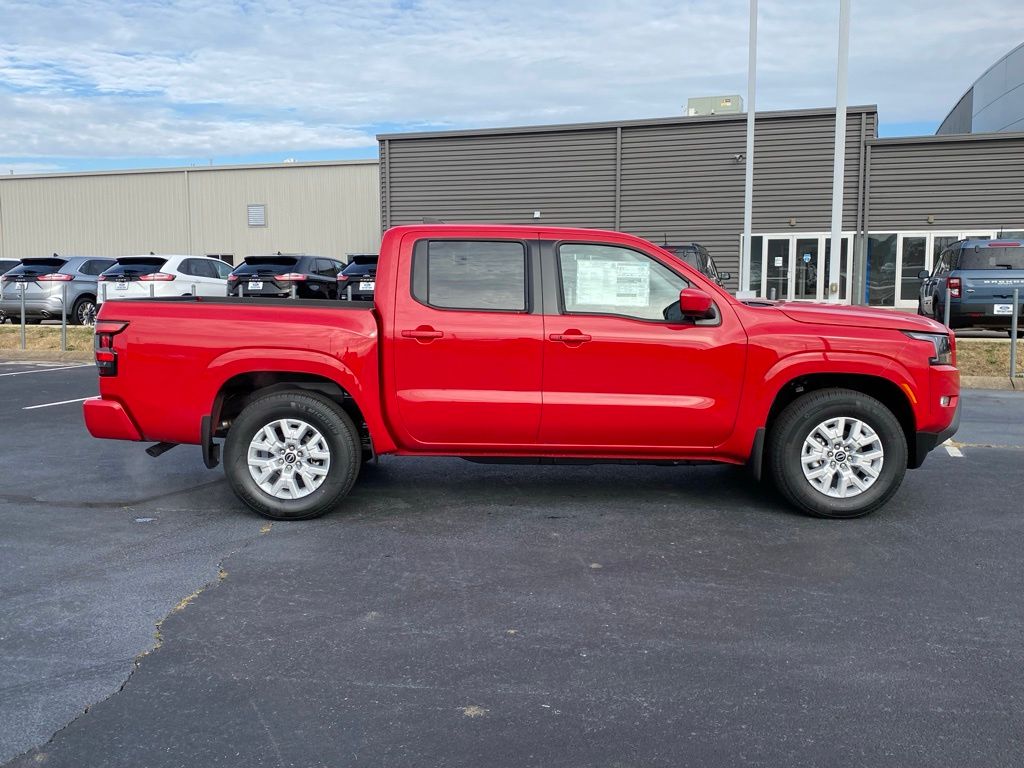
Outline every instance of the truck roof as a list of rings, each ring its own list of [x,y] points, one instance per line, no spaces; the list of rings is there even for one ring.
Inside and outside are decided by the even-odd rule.
[[[614,238],[632,237],[623,233],[609,230],[585,228],[495,223],[426,223],[420,224],[399,225],[391,228],[387,232],[458,231],[471,233],[478,232],[482,235],[491,233],[495,230],[510,231],[519,231],[525,236],[547,236],[553,239],[580,238],[586,239],[599,235]]]

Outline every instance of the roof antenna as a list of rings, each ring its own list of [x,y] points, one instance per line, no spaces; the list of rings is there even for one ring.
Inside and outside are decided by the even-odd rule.
[[[152,250],[151,252],[150,250],[149,255],[154,256],[155,254]]]
[[[59,258],[59,254],[55,252],[51,255],[54,256],[52,257]]]
[[[282,255],[281,251],[277,251],[276,254],[277,256],[281,256]]]

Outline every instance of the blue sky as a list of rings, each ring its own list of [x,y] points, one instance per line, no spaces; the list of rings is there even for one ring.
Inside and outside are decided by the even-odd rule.
[[[747,0],[635,0],[631,2],[526,0],[505,3],[476,0],[319,0],[219,2],[0,0],[0,173],[375,157],[378,132],[657,117],[679,114],[688,96],[745,92]],[[929,134],[980,72],[1024,38],[1018,0],[903,0],[853,0],[849,103],[879,105],[881,135]],[[837,3],[830,0],[760,0],[758,109],[821,107],[834,104]]]

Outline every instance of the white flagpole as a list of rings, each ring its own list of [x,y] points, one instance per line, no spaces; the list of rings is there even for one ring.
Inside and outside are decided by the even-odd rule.
[[[747,110],[743,234],[741,248],[739,289],[737,293],[739,297],[751,297],[756,293],[750,289],[752,211],[755,120],[756,71],[757,11],[757,0],[750,0],[748,60]]]
[[[838,52],[835,139],[833,181],[830,252],[829,259],[829,283],[826,287],[828,302],[839,302],[841,298],[839,292],[842,245],[842,223],[846,138],[847,81],[851,0],[840,0],[840,10]],[[852,261],[852,253],[848,253],[848,261]],[[848,282],[851,275],[847,275]]]

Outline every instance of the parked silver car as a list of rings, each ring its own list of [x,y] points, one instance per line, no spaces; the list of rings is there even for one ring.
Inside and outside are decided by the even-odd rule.
[[[0,276],[0,322],[8,318],[15,322],[20,321],[22,287],[25,294],[25,314],[27,322],[38,323],[45,319],[60,319],[62,315],[62,296],[65,285],[67,290],[68,322],[74,324],[87,324],[95,313],[98,275],[116,263],[113,258],[76,256],[64,257],[56,255],[50,257],[21,259],[19,265]]]

